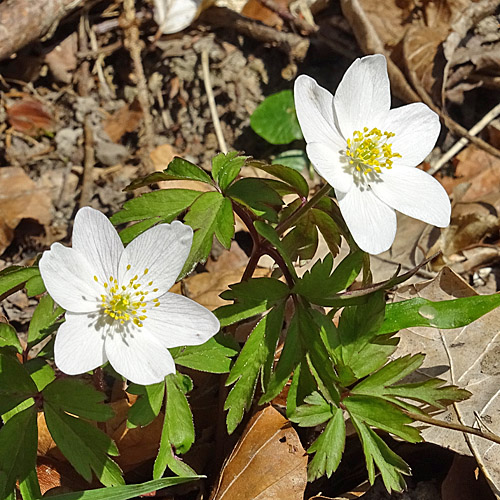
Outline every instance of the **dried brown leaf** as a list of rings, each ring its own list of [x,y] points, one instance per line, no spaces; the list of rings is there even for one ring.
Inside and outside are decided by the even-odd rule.
[[[211,500],[246,500],[250,499],[259,500],[271,499],[302,500],[307,482],[307,466],[308,458],[295,431],[281,414],[270,405],[254,415],[248,424],[241,438],[223,468],[218,486],[211,496]]]
[[[0,169],[0,256],[14,239],[14,230],[22,219],[32,219],[45,226],[49,224],[51,220],[51,201],[46,190],[38,189],[36,185],[24,172],[20,167],[5,167]]]
[[[135,131],[142,120],[143,112],[138,100],[134,99],[131,104],[126,104],[121,108],[105,120],[103,127],[105,131],[113,142],[118,143],[125,133]]]
[[[55,122],[54,118],[42,103],[30,98],[24,98],[6,109],[9,122],[15,130],[30,136],[36,136],[44,132],[50,132],[54,129]]]
[[[469,390],[473,393],[470,399],[454,405],[435,417],[441,420],[458,422],[464,425],[479,427],[484,426],[492,432],[500,435],[500,371],[498,363],[500,355],[500,335],[498,327],[500,323],[500,307],[466,327],[448,330],[421,327],[407,329],[400,332],[400,343],[394,355],[398,357],[408,354],[426,353],[426,358],[418,373],[420,379],[438,376],[450,383]],[[462,454],[472,454],[497,493],[500,493],[500,446],[479,437],[469,435],[466,437],[460,432],[432,426],[424,429],[422,433],[425,440],[454,450]],[[404,287],[396,292],[395,301],[416,297],[420,297],[435,301],[478,295],[465,281],[448,268],[444,268],[434,280]]]

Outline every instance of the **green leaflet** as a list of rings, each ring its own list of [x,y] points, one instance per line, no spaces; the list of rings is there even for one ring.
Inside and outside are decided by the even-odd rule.
[[[282,302],[261,319],[250,335],[234,365],[226,381],[226,385],[234,384],[225,402],[224,409],[229,410],[227,416],[227,423],[228,433],[232,433],[242,419],[244,411],[249,409],[254,395],[259,374],[262,370],[262,386],[265,391],[269,371],[274,358],[275,349],[281,331],[286,303]]]

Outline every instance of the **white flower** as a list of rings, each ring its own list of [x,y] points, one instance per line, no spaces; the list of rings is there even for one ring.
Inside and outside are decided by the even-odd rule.
[[[202,344],[218,332],[220,325],[216,317],[202,306],[183,296],[168,292],[178,276],[190,251],[193,235],[192,228],[177,221],[153,227],[137,237],[125,248],[111,222],[101,212],[85,206],[77,212],[74,224],[72,249],[55,242],[43,255],[39,264],[41,275],[48,292],[56,302],[66,310],[65,321],[57,331],[54,348],[55,362],[60,370],[69,375],[81,374],[100,366],[108,361],[117,372],[136,384],[146,385],[160,382],[167,374],[175,373],[174,361],[167,348]]]
[[[155,7],[154,12],[154,19],[159,26],[159,30],[164,34],[170,34],[179,32],[188,27],[197,16],[200,5],[203,0],[154,0]]]
[[[415,103],[390,110],[391,97],[385,57],[380,54],[357,59],[346,72],[334,96],[308,76],[302,75],[297,78],[294,90],[297,115],[307,146],[307,153],[315,169],[335,190],[341,211],[355,241],[362,250],[374,254],[387,250],[393,243],[396,231],[396,210],[435,226],[445,227],[449,224],[451,207],[446,191],[433,177],[414,167],[422,162],[432,149],[439,135],[440,125],[438,116],[422,103]]]

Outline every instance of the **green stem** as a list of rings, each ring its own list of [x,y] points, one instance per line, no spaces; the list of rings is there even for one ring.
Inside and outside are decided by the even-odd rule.
[[[287,218],[277,225],[276,232],[280,235],[289,228],[309,210],[315,206],[319,202],[321,198],[325,195],[333,188],[327,183],[319,189],[309,200],[309,201],[300,207]]]

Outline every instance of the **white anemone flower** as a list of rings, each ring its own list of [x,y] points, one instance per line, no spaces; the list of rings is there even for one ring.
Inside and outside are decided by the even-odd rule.
[[[178,221],[153,227],[137,237],[125,248],[112,224],[102,213],[89,207],[78,210],[74,224],[72,249],[55,242],[43,255],[39,264],[41,275],[48,292],[57,303],[66,310],[65,320],[56,334],[54,350],[55,363],[62,372],[71,375],[81,374],[101,366],[108,361],[117,372],[133,383],[148,385],[162,381],[167,374],[175,373],[174,361],[167,348],[202,344],[219,331],[219,320],[209,311],[189,298],[168,292],[181,271],[190,251],[193,235],[192,228]]]
[[[414,103],[390,110],[391,97],[385,57],[381,54],[356,59],[346,72],[334,96],[308,76],[302,75],[296,79],[294,91],[297,116],[307,144],[307,153],[315,169],[335,190],[341,212],[355,241],[361,249],[372,254],[382,253],[392,245],[396,232],[396,211],[439,227],[445,227],[449,224],[451,207],[446,191],[433,177],[416,168],[432,150],[439,135],[440,125],[438,116],[423,103]]]

